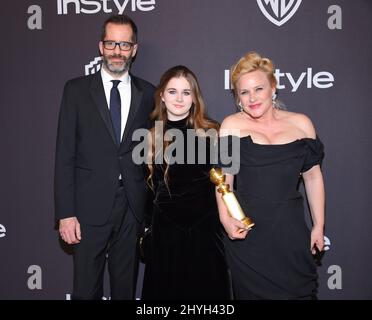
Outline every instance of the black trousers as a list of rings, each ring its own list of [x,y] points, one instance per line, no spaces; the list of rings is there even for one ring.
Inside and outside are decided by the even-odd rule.
[[[97,300],[102,299],[103,293],[103,284],[105,265],[107,260],[110,280],[111,295],[111,299],[120,300],[133,300],[135,297],[135,292],[138,269],[137,240],[139,229],[139,224],[129,206],[126,197],[124,188],[122,184],[118,184],[111,216],[105,225],[96,226],[81,224],[81,234],[82,238],[79,244],[74,245],[74,275],[72,299],[82,299]]]

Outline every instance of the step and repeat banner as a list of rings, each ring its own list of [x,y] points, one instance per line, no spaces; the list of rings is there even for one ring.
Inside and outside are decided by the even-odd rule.
[[[54,223],[53,184],[54,156],[57,120],[63,86],[68,79],[98,71],[100,67],[98,45],[103,21],[114,13],[125,13],[133,18],[139,28],[139,48],[132,72],[156,85],[165,70],[177,64],[187,65],[198,77],[210,116],[219,121],[237,110],[230,90],[229,69],[234,62],[247,52],[253,50],[271,58],[275,63],[279,97],[290,111],[305,113],[312,119],[318,134],[324,143],[326,156],[323,165],[327,199],[326,210],[325,254],[319,267],[319,299],[372,299],[372,293],[372,231],[372,181],[372,129],[372,1],[368,0],[94,0],[19,0],[2,2],[1,15],[2,36],[1,53],[1,115],[0,138],[1,147],[0,184],[0,299],[70,299],[72,287],[72,260],[71,249],[60,242]],[[142,273],[139,274],[137,296],[141,290]]]

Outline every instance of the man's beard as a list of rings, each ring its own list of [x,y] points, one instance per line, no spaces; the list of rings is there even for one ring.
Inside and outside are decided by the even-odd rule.
[[[125,56],[113,54],[114,55],[103,55],[103,63],[106,69],[111,73],[119,76],[127,72],[130,68],[133,59],[132,55],[127,58]],[[119,58],[124,62],[120,64],[114,63],[112,63],[108,60],[111,58]]]

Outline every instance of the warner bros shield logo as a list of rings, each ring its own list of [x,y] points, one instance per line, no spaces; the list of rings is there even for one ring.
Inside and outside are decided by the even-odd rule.
[[[302,1],[303,0],[257,0],[257,3],[260,9],[267,19],[277,26],[280,26],[287,22],[295,13],[298,9]]]

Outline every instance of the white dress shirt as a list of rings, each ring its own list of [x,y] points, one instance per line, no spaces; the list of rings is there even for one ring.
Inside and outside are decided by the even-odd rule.
[[[110,108],[110,95],[113,84],[110,80],[119,80],[121,81],[118,86],[121,102],[121,139],[122,139],[129,112],[131,100],[131,79],[129,73],[127,72],[122,76],[118,79],[114,79],[102,66],[101,71],[101,75],[104,89],[108,108]]]

